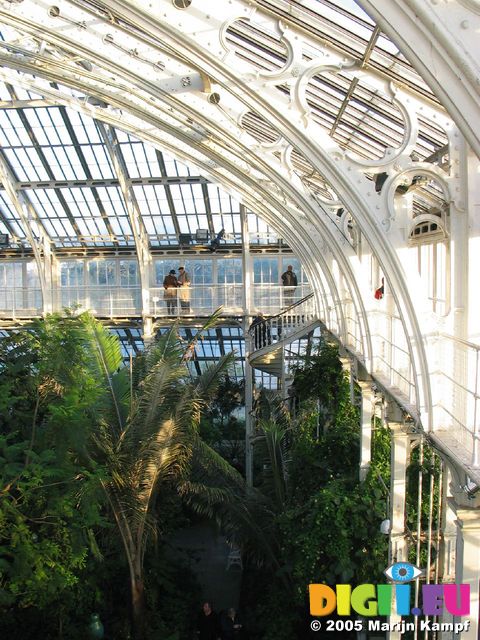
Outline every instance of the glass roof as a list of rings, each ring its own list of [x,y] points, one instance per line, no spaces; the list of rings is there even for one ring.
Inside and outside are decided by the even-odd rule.
[[[29,89],[0,82],[0,142],[1,152],[33,217],[37,219],[55,248],[84,247],[134,247],[134,235],[120,180],[99,122],[66,106],[54,106]],[[327,51],[365,71],[360,78],[346,66],[337,72],[327,71],[313,75],[307,85],[306,98],[313,120],[355,158],[376,160],[383,157],[387,149],[398,147],[404,136],[404,118],[385,88],[390,81],[441,112],[438,100],[419,75],[391,41],[353,0],[258,0],[258,6],[275,18],[284,18],[304,35],[302,53],[305,63],[321,57]],[[151,247],[178,246],[180,234],[195,234],[197,229],[208,229],[211,238],[224,228],[228,243],[239,244],[241,240],[240,202],[198,174],[198,170],[117,128],[114,133],[120,166],[133,195],[132,199]],[[248,20],[240,18],[229,24],[225,40],[240,60],[256,71],[280,70],[287,58],[286,45],[268,21],[254,18]],[[446,132],[430,119],[421,116],[415,152],[418,159],[428,161],[448,143]],[[290,157],[295,172],[315,195],[328,200],[336,200],[333,190],[296,148]],[[27,245],[26,233],[16,208],[4,190],[0,190],[0,232],[11,234],[13,247]],[[40,40],[0,24],[0,39],[5,41],[5,52],[21,55],[38,48]],[[242,117],[241,126],[260,142],[273,142],[279,137],[274,127],[251,110]],[[254,213],[249,212],[249,229],[254,235],[250,242],[270,243],[279,241],[277,234]],[[104,18],[105,12],[102,2],[82,0],[77,3]],[[76,88],[63,87],[69,94],[100,107],[102,100],[84,95]],[[429,185],[422,185],[417,191],[426,191],[413,206],[423,211],[422,197],[428,202],[436,197],[435,190],[429,194]],[[134,38],[138,33],[137,27],[118,19]],[[280,82],[275,86],[279,92],[287,93],[290,88]],[[188,122],[178,110],[177,121]],[[55,45],[49,45],[49,53],[55,55]]]
[[[3,155],[17,181],[20,189],[34,209],[43,228],[56,247],[83,247],[134,246],[133,233],[125,202],[114,167],[96,121],[70,108],[48,105],[29,108],[0,108],[0,143]],[[122,131],[117,129],[120,156],[151,246],[179,245],[179,234],[195,234],[197,229],[207,229],[212,239],[223,228],[229,245],[241,243],[240,203],[218,186],[209,182],[183,163]],[[0,190],[0,232],[12,234],[12,244],[26,241],[26,234],[21,220],[5,190]],[[254,213],[249,211],[249,228],[254,235],[251,242],[278,242],[278,235]],[[21,93],[0,83],[2,95],[11,99]],[[22,98],[30,100],[37,98],[32,92],[23,92]]]
[[[420,76],[392,42],[376,26],[364,11],[352,0],[289,0],[288,4],[269,0],[259,0],[258,4],[276,16],[282,16],[312,39],[303,45],[303,57],[306,62],[323,56],[326,47],[370,72],[360,80],[347,70],[336,72],[323,72],[312,77],[308,84],[306,95],[313,120],[327,131],[341,147],[349,150],[359,158],[379,159],[383,156],[387,147],[399,147],[403,136],[403,117],[389,96],[383,94],[379,87],[393,80],[401,87],[440,109],[439,102]],[[238,19],[227,29],[227,41],[241,60],[259,71],[267,72],[278,71],[287,61],[287,50],[279,35],[255,20]],[[423,120],[420,124],[419,138],[416,151],[420,159],[425,159],[447,141],[445,132],[430,122]],[[270,142],[276,138],[275,132],[255,114],[251,114],[243,121],[257,139]],[[288,94],[289,88],[285,85],[277,85],[278,90]]]

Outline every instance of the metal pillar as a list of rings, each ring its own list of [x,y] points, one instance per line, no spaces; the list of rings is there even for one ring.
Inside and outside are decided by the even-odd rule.
[[[248,227],[248,217],[245,205],[240,205],[241,224],[242,236],[242,267],[244,284],[243,295],[243,331],[245,343],[245,465],[246,481],[248,486],[253,486],[253,446],[252,442],[253,434],[253,418],[252,414],[253,406],[253,369],[249,362],[249,357],[252,350],[251,339],[248,333],[250,323],[251,307],[251,287],[252,283],[251,272],[251,262]]]
[[[348,376],[350,401],[353,405],[354,402],[354,378],[352,369],[353,365],[352,358],[348,355],[339,354],[339,358],[341,363],[344,371]]]
[[[248,217],[246,208],[242,203],[240,206],[242,245],[242,266],[244,287],[243,292],[243,307],[244,315],[247,316],[251,315],[252,299],[252,277],[251,260],[248,225]]]
[[[43,301],[43,313],[51,313],[54,309],[53,283],[52,279],[58,271],[58,266],[52,248],[52,244],[26,193],[20,192],[18,183],[4,155],[0,152],[0,179],[21,221],[28,241],[32,248],[37,266]]]
[[[441,583],[451,584],[456,582],[456,574],[457,532],[456,512],[457,506],[451,493],[450,486],[452,479],[451,473],[448,466],[445,465],[442,484],[442,518],[441,522],[442,540],[439,552],[440,571]],[[441,619],[441,623],[449,623],[453,622],[453,616],[444,609]],[[440,640],[451,640],[452,632],[444,631],[440,633]]]
[[[367,475],[370,466],[371,458],[372,425],[373,407],[373,395],[371,382],[363,381],[357,381],[361,389],[361,423],[360,448],[359,477],[360,481],[364,481]]]
[[[408,547],[405,532],[406,488],[406,472],[409,461],[410,451],[410,438],[402,421],[400,423],[401,412],[395,407],[389,404],[387,416],[392,417],[392,421],[387,417],[388,425],[392,433],[391,474],[391,511],[390,518],[391,522],[390,545],[390,562],[408,561]],[[401,640],[401,633],[397,631],[389,631],[387,637],[391,640]],[[401,616],[393,612],[389,617],[389,624],[401,622]],[[391,610],[396,611],[395,606]]]
[[[456,505],[450,489],[450,484],[452,480],[450,470],[446,464],[443,477],[442,496],[443,504],[441,528],[442,530],[442,546],[440,552],[440,560],[441,564],[440,571],[443,583],[451,583],[455,582],[456,554],[456,540],[457,536],[456,513]]]
[[[253,486],[253,418],[252,414],[253,406],[253,369],[249,362],[249,357],[252,348],[251,343],[251,339],[248,333],[248,316],[245,316],[244,321],[245,353],[245,469],[247,486]]]
[[[128,182],[128,172],[115,131],[111,126],[96,121],[97,127],[102,137],[114,168],[125,203],[135,244],[139,270],[139,274],[142,296],[141,302],[142,316],[145,320],[150,314],[150,270],[152,262],[148,236],[132,186]]]
[[[397,422],[393,422],[388,424],[392,432],[391,478],[391,562],[408,561],[408,551],[405,533],[406,478],[406,471],[409,460],[410,448],[410,441],[409,436],[404,430],[404,424]]]
[[[458,540],[457,550],[461,546],[461,578],[457,574],[456,582],[470,585],[470,612],[468,616],[462,616],[461,622],[470,622],[469,630],[461,633],[461,640],[478,640],[479,634],[479,600],[480,594],[479,590],[480,578],[480,506],[473,508],[461,508],[457,509],[457,514],[458,535],[461,540]]]
[[[143,338],[145,347],[147,347],[152,341],[154,337],[153,319],[149,316],[144,316],[142,324],[143,332],[142,336]]]

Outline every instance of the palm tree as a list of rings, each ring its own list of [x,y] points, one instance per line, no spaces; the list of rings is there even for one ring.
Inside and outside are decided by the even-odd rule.
[[[257,434],[254,440],[256,453],[262,461],[263,465],[262,480],[260,490],[273,504],[277,513],[282,511],[286,505],[288,486],[288,470],[290,459],[289,453],[292,427],[291,417],[281,397],[275,392],[262,389],[257,402],[256,415],[256,428]]]
[[[102,485],[122,542],[129,569],[134,637],[140,640],[144,635],[144,560],[148,538],[156,529],[153,513],[162,485],[174,483],[180,494],[191,502],[201,501],[203,505],[226,503],[235,495],[238,500],[244,490],[243,478],[200,440],[197,430],[201,413],[215,394],[219,381],[231,362],[234,354],[226,355],[196,378],[191,378],[186,362],[194,344],[182,344],[175,326],[136,359],[132,371],[121,367],[122,358],[118,341],[90,316],[85,316],[86,345],[91,355],[91,367],[104,390],[93,409],[96,415],[96,428],[93,432],[94,456],[108,471]],[[193,459],[197,467],[202,459],[204,469],[214,469],[217,477],[221,476],[223,483],[220,487],[213,487],[206,481],[209,471],[197,481],[192,481],[191,474]],[[214,315],[203,328],[208,328],[217,319]]]

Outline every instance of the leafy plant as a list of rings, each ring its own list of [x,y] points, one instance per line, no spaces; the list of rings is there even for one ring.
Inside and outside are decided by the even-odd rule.
[[[376,425],[373,435],[373,459],[366,480],[361,484],[358,479],[360,420],[358,408],[350,403],[350,387],[343,373],[336,348],[324,342],[317,353],[312,355],[295,371],[294,390],[301,404],[298,418],[290,425],[284,420],[282,412],[270,410],[272,399],[261,402],[256,414],[261,416],[255,454],[265,461],[258,485],[274,504],[273,538],[277,540],[278,567],[271,565],[265,577],[265,566],[261,571],[269,589],[256,588],[255,584],[263,582],[254,567],[250,568],[252,591],[244,596],[247,603],[252,599],[263,614],[252,623],[258,630],[258,638],[284,638],[305,637],[305,622],[308,618],[307,599],[308,584],[319,582],[333,584],[341,582],[358,583],[375,579],[380,580],[387,561],[388,541],[379,531],[380,522],[385,518],[389,479],[390,439],[388,430]],[[274,631],[262,620],[275,620]]]
[[[54,315],[33,324],[29,331],[18,333],[2,343],[0,405],[5,410],[0,417],[0,474],[2,493],[0,508],[0,572],[4,607],[46,610],[54,604],[61,636],[67,612],[74,619],[75,611],[65,612],[66,602],[75,605],[66,592],[74,593],[83,577],[90,584],[92,560],[111,562],[103,555],[108,548],[117,555],[122,548],[129,577],[135,636],[145,636],[145,555],[159,532],[169,529],[171,513],[166,496],[174,495],[202,513],[228,512],[228,503],[235,502],[242,513],[242,498],[245,492],[243,478],[201,440],[198,431],[200,416],[215,396],[223,374],[227,371],[233,356],[226,356],[195,379],[185,365],[194,343],[182,344],[175,327],[134,361],[132,375],[123,367],[119,341],[88,314],[68,315]],[[100,600],[101,578],[85,597],[85,609],[91,611]],[[107,543],[107,534],[117,531],[121,547]],[[206,329],[216,321],[215,316],[206,323]],[[127,632],[117,628],[118,637]]]

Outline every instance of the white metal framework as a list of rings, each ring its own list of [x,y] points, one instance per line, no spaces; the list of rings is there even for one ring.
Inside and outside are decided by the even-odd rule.
[[[480,337],[479,333],[480,301],[476,285],[480,237],[478,169],[480,148],[478,34],[480,11],[477,0],[359,0],[231,0],[227,2],[115,0],[56,0],[54,5],[35,0],[0,0],[0,174],[0,233],[10,237],[0,264],[0,313],[6,318],[34,315],[78,301],[108,318],[143,317],[146,327],[159,313],[164,262],[174,258],[170,251],[199,263],[193,306],[205,312],[220,299],[233,315],[249,315],[266,303],[261,281],[253,282],[251,298],[242,292],[251,276],[253,252],[276,248],[280,265],[287,243],[305,271],[315,298],[318,318],[340,342],[366,395],[374,382],[434,444],[450,465],[451,490],[457,508],[476,506],[475,492],[480,483]],[[219,260],[207,268],[208,243],[224,228],[225,249],[231,275],[221,282]],[[284,306],[278,282],[268,281],[272,315]],[[362,474],[368,468],[368,418],[362,425]],[[480,521],[459,520],[458,536],[467,539]],[[207,245],[195,247],[196,231],[208,232]],[[478,621],[472,613],[472,630],[461,637],[476,638]],[[245,274],[245,281],[236,281],[234,259]],[[464,505],[462,487],[475,487]],[[465,571],[469,558],[458,560]],[[240,247],[250,245],[249,257]]]

